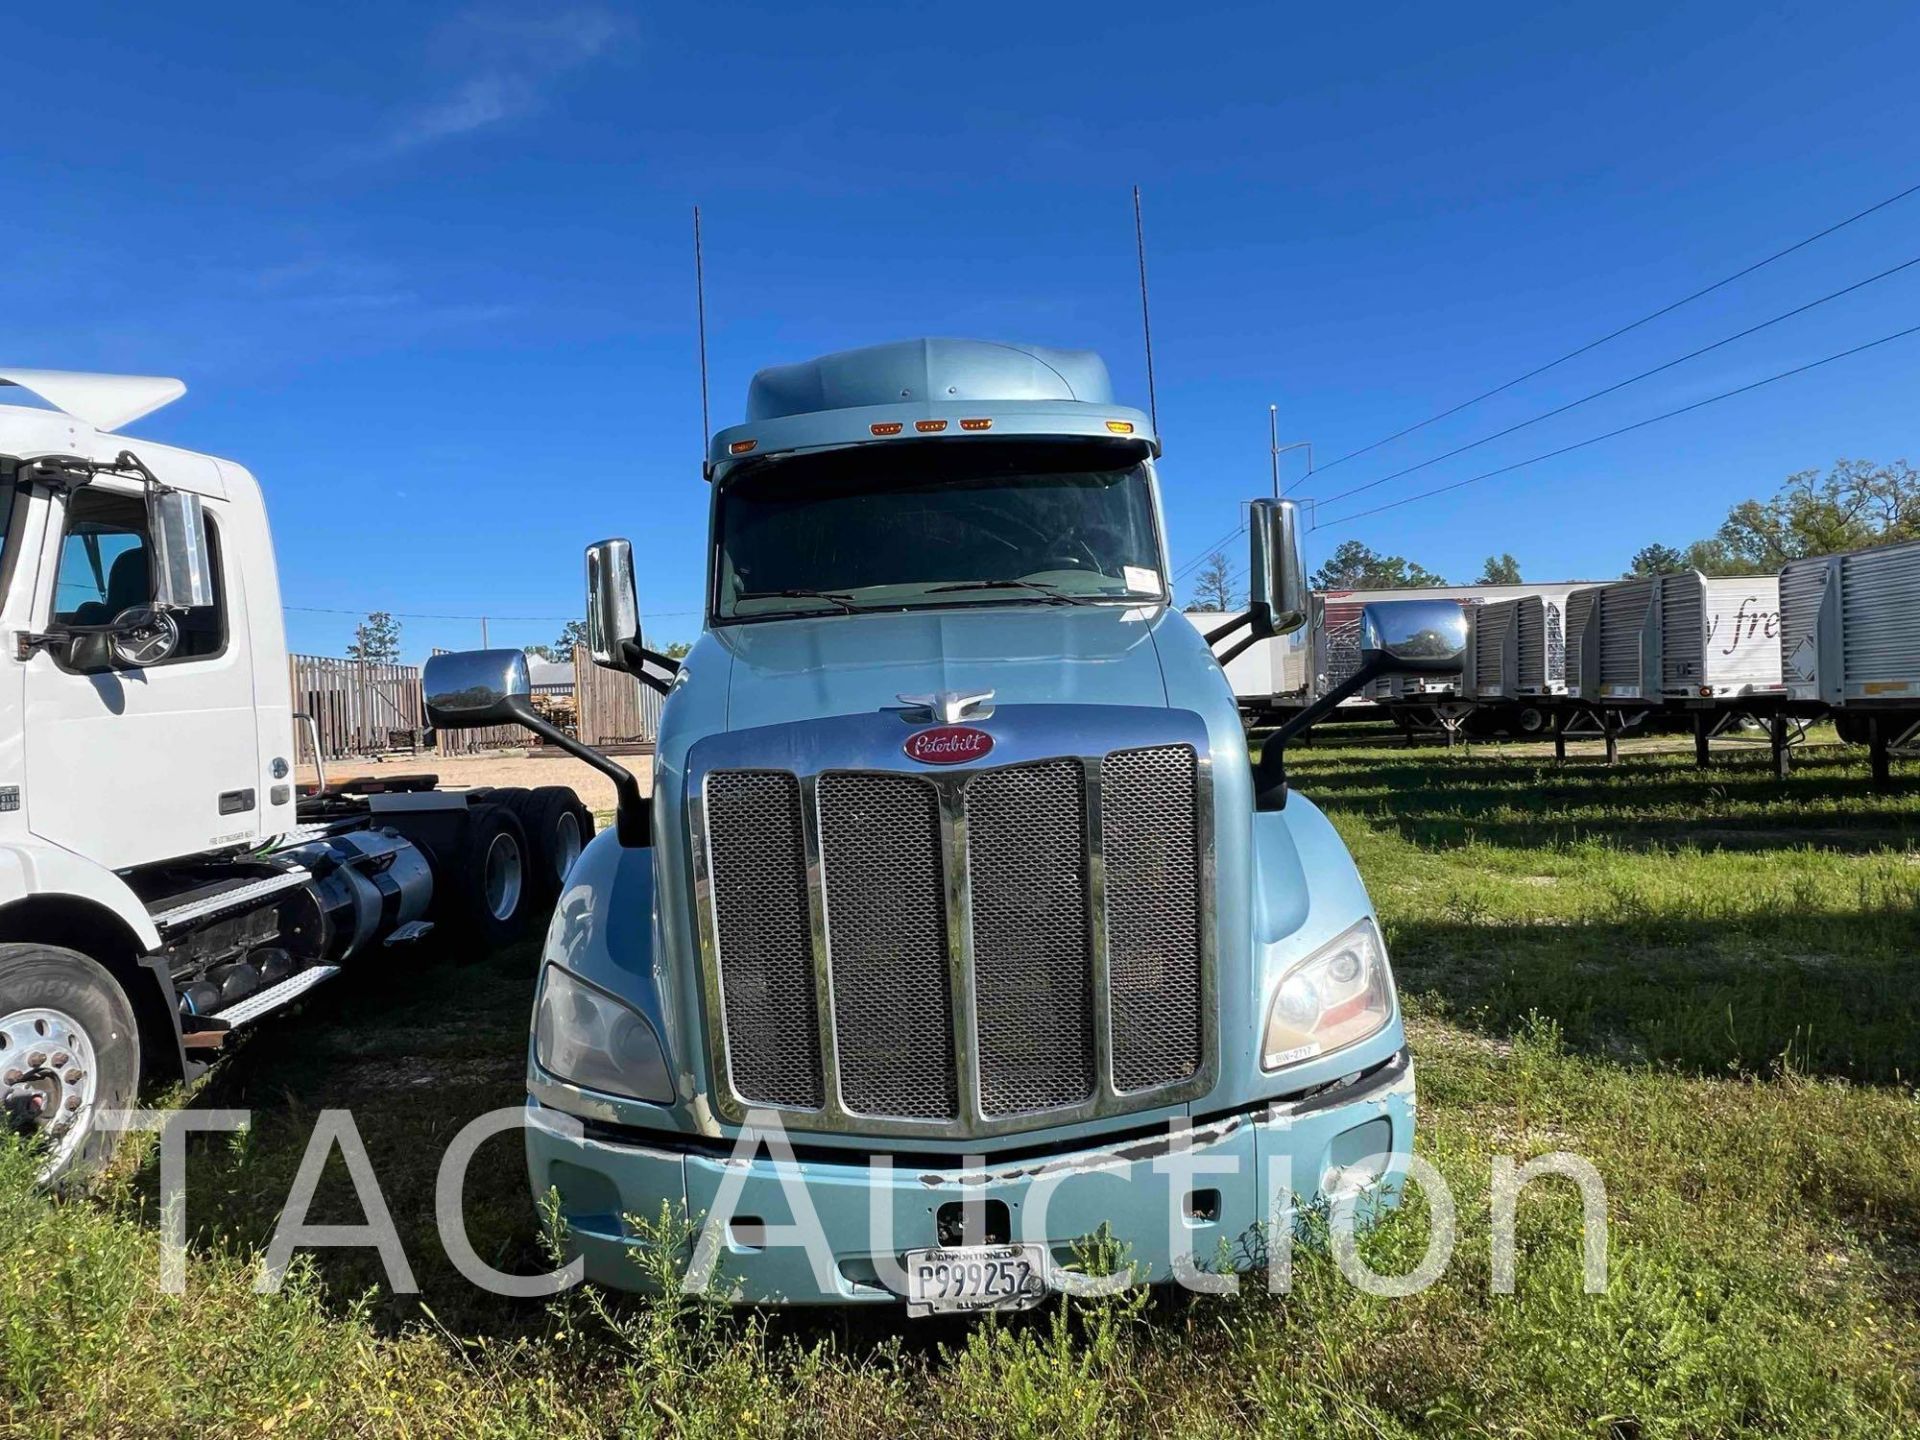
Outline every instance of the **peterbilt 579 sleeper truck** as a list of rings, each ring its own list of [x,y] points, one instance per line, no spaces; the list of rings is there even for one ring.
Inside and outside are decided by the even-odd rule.
[[[629,785],[617,827],[597,837],[572,871],[549,928],[531,1029],[527,1145],[534,1193],[557,1191],[569,1244],[601,1282],[639,1288],[636,1257],[663,1205],[699,1228],[719,1285],[738,1300],[793,1303],[906,1302],[911,1311],[1022,1305],[1063,1281],[1089,1237],[1106,1236],[1136,1278],[1168,1280],[1183,1256],[1246,1263],[1283,1163],[1297,1203],[1392,1188],[1412,1144],[1413,1075],[1385,947],[1355,864],[1325,817],[1284,782],[1283,741],[1343,697],[1336,691],[1252,762],[1232,694],[1207,640],[1173,609],[1155,468],[1160,446],[1143,412],[1114,403],[1105,365],[1090,352],[920,339],[759,371],[741,424],[713,437],[707,624],[669,686],[647,802]],[[427,705],[436,725],[491,724],[532,715],[517,653],[491,650],[430,660]],[[1363,684],[1388,669],[1457,666],[1465,635],[1458,606],[1413,606],[1372,613]],[[1305,592],[1290,504],[1256,502],[1253,639],[1302,624]],[[636,669],[642,658],[628,542],[588,548],[589,627],[597,663]]]
[[[273,549],[259,485],[238,464],[113,433],[185,392],[177,379],[4,369],[0,384],[35,394],[53,408],[0,404],[0,1000],[0,1122],[42,1147],[41,1178],[55,1183],[104,1156],[114,1137],[100,1113],[132,1107],[140,1084],[194,1077],[234,1032],[341,972],[393,963],[389,948],[429,935],[466,949],[508,942],[543,915],[593,823],[570,789],[449,793],[422,775],[362,788],[335,784],[296,794],[294,713]]]

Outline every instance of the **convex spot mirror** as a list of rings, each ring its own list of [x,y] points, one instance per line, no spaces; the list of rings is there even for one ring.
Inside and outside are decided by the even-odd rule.
[[[513,649],[490,649],[437,654],[427,659],[422,678],[428,722],[436,728],[451,730],[520,723],[531,710],[531,684],[524,651]]]
[[[631,543],[622,537],[592,543],[586,551],[588,649],[593,662],[601,667],[638,674],[642,668],[640,620]]]
[[[1255,623],[1271,635],[1286,635],[1300,629],[1308,619],[1308,594],[1297,508],[1292,501],[1259,498],[1249,505],[1249,592]]]
[[[1467,613],[1458,602],[1441,600],[1375,602],[1362,607],[1360,639],[1363,665],[1381,664],[1385,673],[1453,673],[1461,670],[1467,639]]]
[[[211,606],[214,602],[212,564],[201,496],[183,490],[149,488],[147,496],[148,525],[151,542],[150,562],[152,570],[153,605],[162,611]]]

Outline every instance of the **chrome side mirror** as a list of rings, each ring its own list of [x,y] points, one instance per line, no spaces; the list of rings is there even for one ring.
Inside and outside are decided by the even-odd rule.
[[[588,650],[594,663],[605,668],[636,673],[641,670],[641,630],[631,543],[622,537],[595,542],[586,549]]]
[[[1453,673],[1461,670],[1467,642],[1467,617],[1464,608],[1456,602],[1443,600],[1378,602],[1362,607],[1360,644],[1363,664],[1377,674]]]
[[[1301,629],[1308,617],[1307,579],[1302,550],[1297,508],[1290,500],[1258,499],[1251,502],[1249,521],[1249,591],[1257,627],[1272,635],[1285,635]]]
[[[184,491],[149,487],[147,497],[154,607],[162,611],[211,606],[214,602],[211,558],[201,496]]]
[[[503,724],[521,724],[532,711],[530,678],[524,652],[515,648],[442,653],[428,658],[421,677],[428,722],[439,729],[461,729]]]

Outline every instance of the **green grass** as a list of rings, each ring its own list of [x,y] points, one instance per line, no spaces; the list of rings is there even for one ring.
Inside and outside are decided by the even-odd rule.
[[[136,1147],[94,1195],[57,1202],[30,1193],[19,1155],[0,1156],[0,1427],[21,1435],[342,1434],[1104,1434],[1887,1435],[1920,1428],[1920,1001],[1920,776],[1875,797],[1851,751],[1811,750],[1783,788],[1749,750],[1704,773],[1686,757],[1634,754],[1612,772],[1584,760],[1558,770],[1528,748],[1476,746],[1470,756],[1341,741],[1299,752],[1295,783],[1331,812],[1367,874],[1394,951],[1420,1064],[1421,1149],[1456,1189],[1462,1243],[1442,1281],[1413,1300],[1376,1300],[1356,1291],[1311,1247],[1298,1254],[1291,1297],[1142,1295],[986,1323],[907,1322],[891,1314],[755,1316],[576,1292],[551,1305],[493,1299],[459,1281],[432,1236],[432,1182],[441,1147],[475,1113],[517,1100],[532,954],[524,950],[480,967],[398,974],[379,989],[321,992],[303,1020],[261,1030],[184,1103],[252,1109],[256,1131],[191,1146],[190,1285],[184,1298],[158,1294],[152,1155]],[[390,1296],[369,1252],[321,1251],[274,1297],[252,1292],[257,1259],[319,1109],[352,1107],[425,1294]],[[1490,1157],[1561,1150],[1590,1157],[1610,1189],[1611,1285],[1604,1295],[1581,1293],[1577,1203],[1563,1182],[1537,1185],[1522,1203],[1518,1294],[1488,1293]],[[538,1265],[540,1232],[512,1135],[490,1141],[470,1173],[468,1210],[480,1254],[507,1268]],[[1410,1268],[1425,1246],[1425,1206],[1416,1199],[1366,1241],[1380,1269]],[[337,1160],[315,1219],[359,1219]]]

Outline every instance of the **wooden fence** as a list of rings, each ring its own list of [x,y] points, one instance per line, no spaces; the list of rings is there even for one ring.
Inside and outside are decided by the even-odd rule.
[[[329,759],[420,749],[422,734],[422,692],[418,667],[296,654],[288,657],[293,710],[313,717],[323,755]],[[304,726],[297,726],[303,748],[307,740]]]
[[[297,654],[288,657],[293,710],[314,717],[323,756],[328,760],[423,751],[424,711],[420,667]],[[651,744],[656,737],[662,696],[631,676],[595,667],[583,648],[575,656],[575,691],[579,739],[594,745]],[[460,755],[539,744],[536,737],[517,725],[435,733],[435,749],[442,755]],[[305,758],[310,747],[305,725],[296,725],[298,753]]]
[[[651,744],[657,738],[662,695],[633,676],[595,666],[586,648],[577,647],[574,656],[575,693],[578,712],[577,735],[585,743],[598,746],[622,744]]]

